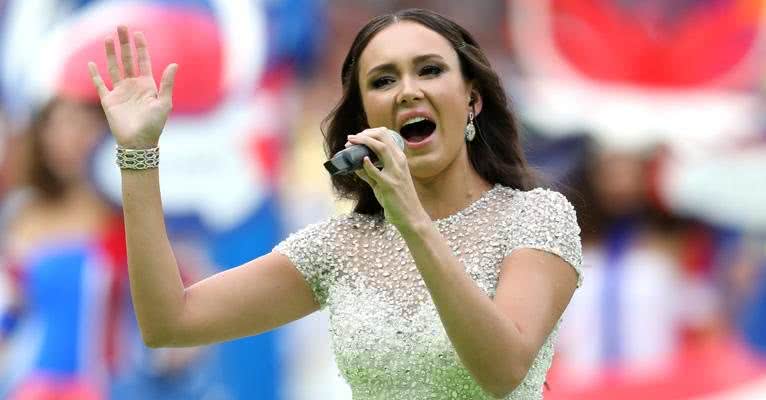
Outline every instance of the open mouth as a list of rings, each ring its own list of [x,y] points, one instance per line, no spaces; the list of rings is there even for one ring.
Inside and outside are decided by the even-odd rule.
[[[417,118],[415,121],[407,123],[400,128],[400,135],[409,143],[418,143],[425,140],[435,131],[436,125],[434,122],[424,118]]]

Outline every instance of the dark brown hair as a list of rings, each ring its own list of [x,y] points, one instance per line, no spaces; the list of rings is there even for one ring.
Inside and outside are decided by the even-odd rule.
[[[519,142],[519,132],[516,119],[510,111],[508,102],[500,80],[479,45],[467,31],[456,23],[435,12],[422,9],[407,9],[395,13],[378,16],[366,24],[358,33],[343,63],[341,74],[343,92],[341,99],[321,124],[325,140],[325,151],[328,157],[343,149],[348,135],[369,128],[363,108],[358,80],[358,61],[363,51],[374,36],[385,28],[400,21],[410,21],[418,23],[438,33],[450,42],[458,56],[462,75],[467,81],[471,81],[482,98],[482,110],[475,120],[477,135],[473,142],[467,142],[469,160],[480,176],[492,184],[499,183],[512,188],[526,190],[532,187],[533,179]],[[382,212],[382,208],[375,197],[371,188],[354,174],[333,176],[332,183],[339,196],[355,201],[354,212],[366,214],[377,214]]]

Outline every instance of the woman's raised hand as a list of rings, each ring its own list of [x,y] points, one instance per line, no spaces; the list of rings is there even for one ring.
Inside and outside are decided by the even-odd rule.
[[[151,62],[144,35],[140,32],[134,33],[134,38],[138,61],[138,71],[134,65],[133,54],[130,43],[130,34],[126,26],[119,26],[117,30],[121,52],[122,71],[117,58],[114,39],[110,37],[105,40],[105,48],[107,60],[107,68],[113,84],[112,90],[108,90],[94,62],[89,62],[88,66],[92,80],[97,90],[112,133],[120,147],[141,149],[156,147],[161,133],[172,106],[172,91],[177,65],[171,64],[165,68],[158,91],[152,72]]]

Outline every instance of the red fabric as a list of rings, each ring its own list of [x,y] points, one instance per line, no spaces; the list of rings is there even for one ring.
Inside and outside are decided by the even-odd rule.
[[[17,263],[12,260],[6,267],[6,271],[10,280],[10,282],[16,290],[21,290],[24,278],[24,272],[22,267]]]
[[[282,150],[282,142],[279,135],[268,133],[257,134],[252,136],[249,142],[249,146],[254,157],[253,158],[255,166],[258,170],[264,171],[266,177],[271,183],[275,183],[279,174],[279,168],[281,160]]]
[[[116,215],[106,224],[101,241],[101,245],[105,255],[109,258],[109,264],[113,269],[108,298],[106,327],[104,356],[107,364],[112,371],[116,370],[120,356],[119,340],[123,331],[121,324],[122,311],[125,307],[127,280],[127,250],[124,223],[121,215]]]
[[[618,5],[616,1],[602,0],[552,0],[554,39],[561,54],[578,70],[591,79],[617,83],[676,88],[703,85],[720,78],[741,62],[753,45],[758,34],[759,20],[764,0],[743,0],[692,2],[679,14],[667,20],[658,19]],[[751,71],[729,83],[735,86],[750,87],[756,84],[761,71]]]
[[[223,98],[223,59],[222,38],[213,15],[197,9],[185,7],[164,7],[136,4],[126,11],[129,16],[119,17],[119,22],[128,25],[132,32],[143,31],[148,41],[154,76],[158,86],[165,67],[171,63],[177,63],[179,67],[175,80],[173,98],[173,113],[197,113],[212,110]],[[107,86],[113,88],[105,64],[104,37],[72,32],[67,44],[80,44],[67,58],[58,76],[55,90],[58,95],[80,101],[98,102],[98,96],[90,77],[87,66],[89,60],[96,63]],[[116,20],[108,20],[103,22],[113,29]],[[117,45],[117,58],[120,59],[120,47]],[[117,43],[116,32],[113,38]]]
[[[706,275],[711,272],[712,262],[715,258],[715,244],[713,235],[711,231],[703,226],[692,226],[686,233],[682,243],[680,258],[680,264],[690,275],[695,276]]]
[[[9,396],[9,400],[102,400],[106,398],[96,386],[87,382],[83,381],[63,379],[56,377],[39,375],[29,379],[23,383]]]
[[[566,380],[562,375],[567,374],[555,363],[548,376],[549,390],[545,391],[545,400],[642,400],[646,399],[659,400],[678,400],[713,394],[758,380],[766,379],[766,360],[757,358],[746,348],[731,338],[722,337],[701,342],[693,342],[680,349],[667,368],[652,375],[639,377],[620,369],[607,369],[594,381],[577,388],[567,387],[561,382]]]

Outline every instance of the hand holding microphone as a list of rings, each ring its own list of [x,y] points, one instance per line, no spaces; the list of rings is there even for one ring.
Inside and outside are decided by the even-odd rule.
[[[344,175],[352,173],[356,170],[362,168],[364,158],[367,157],[379,168],[383,165],[379,165],[377,155],[367,146],[360,144],[349,146],[349,147],[336,153],[331,159],[324,163],[324,166],[331,175]],[[389,129],[388,132],[400,150],[404,150],[404,139],[396,132]]]

